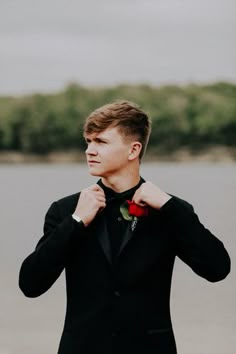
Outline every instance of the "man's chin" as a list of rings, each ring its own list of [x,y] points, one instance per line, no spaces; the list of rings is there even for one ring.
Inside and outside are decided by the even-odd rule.
[[[99,172],[92,169],[89,169],[89,174],[92,176],[96,176],[100,177],[101,176],[101,172],[100,174]]]

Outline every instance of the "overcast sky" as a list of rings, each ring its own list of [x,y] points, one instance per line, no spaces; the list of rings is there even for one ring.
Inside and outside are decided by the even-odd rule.
[[[156,85],[170,83],[185,84],[190,82],[205,83],[220,80],[236,81],[236,0],[92,0],[42,0],[35,2],[31,0],[0,0],[0,94],[16,94],[36,92],[48,92],[61,89],[71,81],[87,85],[113,85],[119,83],[150,83]]]

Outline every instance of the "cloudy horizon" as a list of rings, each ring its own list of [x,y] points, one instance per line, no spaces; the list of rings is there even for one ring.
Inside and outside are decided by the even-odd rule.
[[[236,58],[235,33],[236,29],[235,12],[236,6],[234,0],[200,0],[196,2],[192,0],[167,0],[163,2],[149,0],[145,2],[138,0],[123,0],[119,2],[104,0],[96,3],[91,0],[84,1],[44,0],[33,4],[28,0],[2,0],[0,4],[0,95],[53,91],[61,89],[70,82],[76,82],[88,86],[108,86],[124,83],[144,83],[153,85],[172,84],[205,83],[219,81],[236,82]]]

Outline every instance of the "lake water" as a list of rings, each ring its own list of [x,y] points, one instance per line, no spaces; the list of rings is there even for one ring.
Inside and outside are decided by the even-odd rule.
[[[64,319],[65,301],[64,274],[60,278],[48,292],[39,298],[33,299],[25,298],[18,288],[18,275],[20,266],[23,260],[34,248],[42,232],[44,215],[51,202],[64,196],[78,191],[96,181],[98,179],[88,175],[86,165],[80,164],[52,165],[48,164],[24,165],[0,165],[0,239],[1,243],[0,252],[0,277],[1,281],[0,324],[0,354],[56,354]],[[171,303],[172,317],[179,354],[234,354],[236,346],[236,308],[235,304],[236,292],[235,272],[232,268],[231,273],[224,281],[212,284],[194,274],[188,266],[177,260],[175,266],[173,279]],[[147,163],[142,166],[142,175],[146,180],[150,180],[168,192],[179,196],[193,204],[200,219],[213,233],[223,241],[231,256],[233,268],[236,255],[236,242],[235,238],[236,222],[235,202],[236,198],[236,164],[170,163]]]

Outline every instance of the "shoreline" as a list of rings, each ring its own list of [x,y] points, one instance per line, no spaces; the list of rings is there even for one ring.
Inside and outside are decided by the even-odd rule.
[[[154,152],[154,151],[147,152],[144,158],[144,162],[153,162],[157,161],[164,162],[229,162],[236,163],[236,148],[232,147],[216,146],[204,150],[198,151],[192,151],[186,148],[181,148],[174,152],[166,153],[159,151]],[[0,164],[23,164],[52,163],[56,164],[65,163],[86,163],[85,154],[79,151],[74,151],[52,152],[44,155],[36,154],[29,153],[29,154],[18,152],[6,151],[4,152],[0,152]]]

